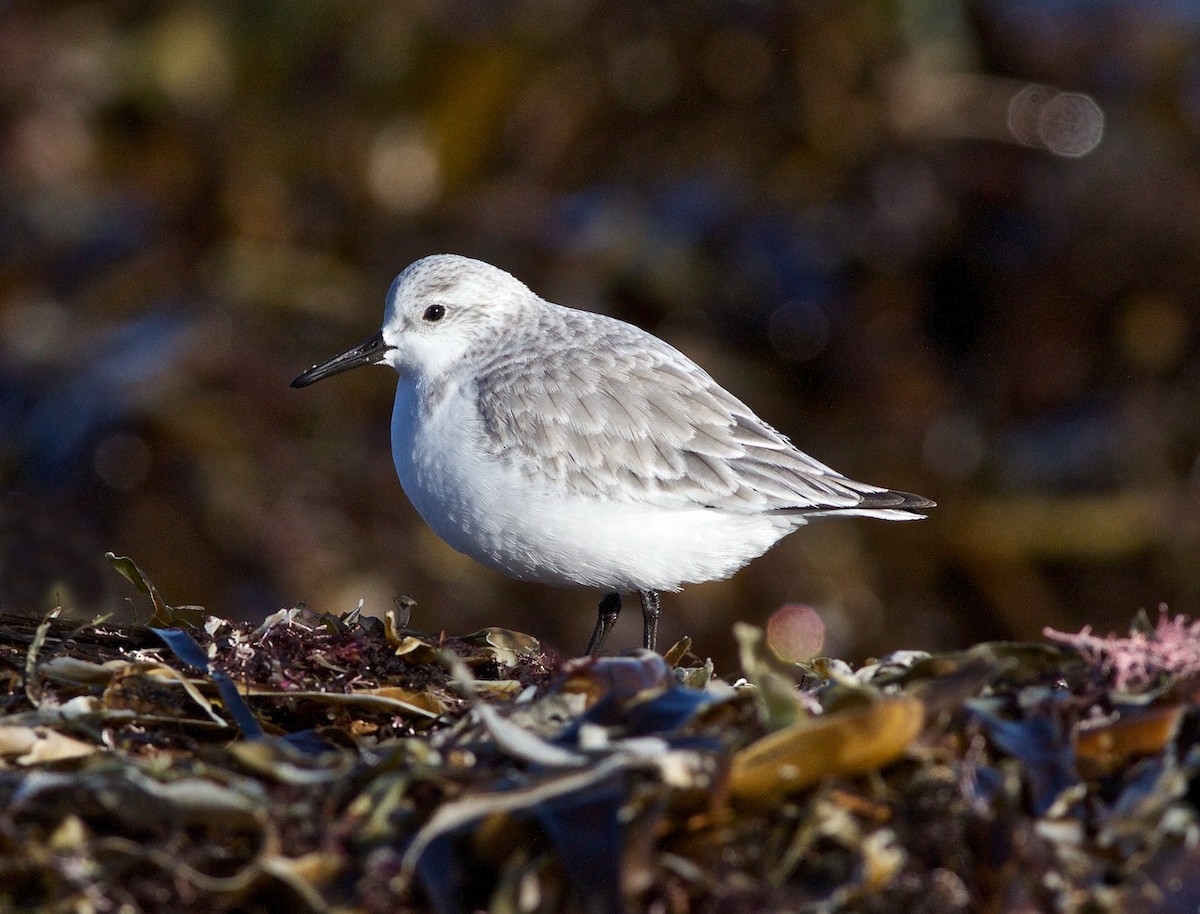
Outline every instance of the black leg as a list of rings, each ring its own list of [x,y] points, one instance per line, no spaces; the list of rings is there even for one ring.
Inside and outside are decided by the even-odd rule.
[[[661,608],[660,594],[656,591],[650,590],[644,590],[639,592],[642,604],[644,627],[644,647],[656,651],[657,632]]]
[[[616,621],[621,610],[621,597],[619,593],[609,593],[603,597],[599,603],[597,621],[586,650],[587,656],[596,654]]]

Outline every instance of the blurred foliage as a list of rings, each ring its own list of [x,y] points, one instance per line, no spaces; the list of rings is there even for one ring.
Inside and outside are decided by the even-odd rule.
[[[595,596],[507,582],[449,551],[420,523],[396,484],[388,452],[389,376],[359,372],[302,394],[286,389],[293,374],[374,330],[391,276],[415,257],[443,250],[478,256],[512,271],[549,299],[625,317],[681,346],[806,450],[855,477],[935,497],[939,510],[920,526],[828,521],[798,533],[732,580],[667,597],[663,637],[692,634],[708,653],[734,655],[729,626],[797,600],[819,611],[830,651],[861,656],[904,643],[929,648],[1126,618],[1140,604],[1195,612],[1200,375],[1196,328],[1200,281],[1200,16],[1191,2],[980,0],[959,3],[712,0],[704,3],[602,4],[586,0],[5,4],[0,18],[0,601],[6,606],[117,610],[132,591],[105,566],[105,551],[135,556],[163,588],[223,614],[255,619],[301,600],[323,610],[384,612],[402,592],[417,597],[419,624],[457,631],[504,623],[577,650],[590,626]],[[613,643],[637,640],[627,619]]]

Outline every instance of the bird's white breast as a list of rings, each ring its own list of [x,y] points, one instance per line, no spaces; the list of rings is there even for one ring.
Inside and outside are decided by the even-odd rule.
[[[727,578],[803,521],[769,514],[734,514],[709,508],[669,509],[634,500],[616,501],[577,496],[523,473],[484,446],[485,432],[470,385],[451,390],[431,406],[414,380],[402,377],[398,385],[392,421],[393,456],[399,479],[409,499],[430,527],[449,545],[501,573],[524,580],[557,585],[574,584],[625,592],[644,589],[677,590],[681,584]]]

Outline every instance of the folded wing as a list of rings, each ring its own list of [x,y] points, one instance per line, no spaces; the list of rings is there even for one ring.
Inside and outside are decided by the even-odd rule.
[[[534,324],[521,328],[529,338],[483,366],[478,379],[478,406],[490,450],[530,477],[539,477],[553,490],[609,500],[641,501],[664,507],[709,507],[736,513],[784,512],[800,514],[852,513],[899,519],[920,517],[916,510],[933,504],[925,498],[852,481],[803,453],[677,350],[630,324],[566,309],[548,309]]]

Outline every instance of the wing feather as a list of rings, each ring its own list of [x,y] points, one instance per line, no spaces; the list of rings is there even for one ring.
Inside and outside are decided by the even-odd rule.
[[[518,327],[506,346],[491,348],[478,373],[477,402],[486,444],[494,454],[552,489],[596,498],[648,502],[665,507],[714,507],[737,513],[776,511],[804,514],[851,509],[915,509],[929,504],[924,499],[849,480],[802,452],[681,353],[645,331],[607,317],[546,305]]]

